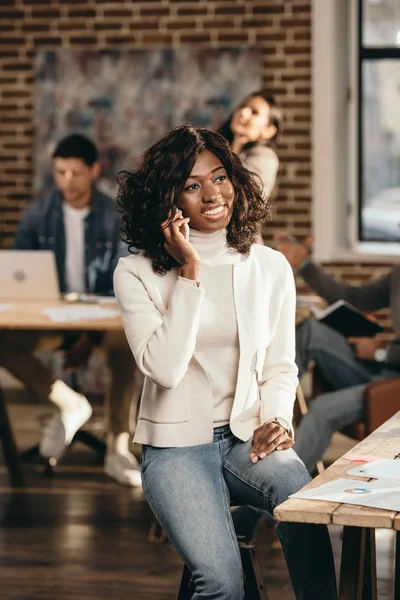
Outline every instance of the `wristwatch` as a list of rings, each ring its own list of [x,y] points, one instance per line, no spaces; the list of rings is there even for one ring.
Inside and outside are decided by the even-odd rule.
[[[379,348],[375,350],[374,355],[374,360],[379,363],[383,363],[387,361],[388,355],[388,350],[385,348]]]
[[[284,419],[280,417],[276,417],[271,421],[274,423],[276,423],[281,427],[286,430],[287,433],[289,434],[291,430],[290,424]]]

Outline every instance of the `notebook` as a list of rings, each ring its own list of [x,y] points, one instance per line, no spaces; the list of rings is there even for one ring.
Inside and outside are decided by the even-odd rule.
[[[312,308],[313,315],[321,322],[336,330],[341,333],[346,337],[371,337],[384,330],[383,326],[373,317],[361,311],[349,303],[343,300],[339,300],[323,310]]]

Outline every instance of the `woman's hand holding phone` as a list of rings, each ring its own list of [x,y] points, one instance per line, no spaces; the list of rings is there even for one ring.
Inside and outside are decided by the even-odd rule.
[[[168,220],[163,222],[161,226],[166,240],[164,246],[166,250],[175,260],[181,264],[182,268],[181,273],[182,277],[196,281],[198,280],[199,266],[200,259],[198,254],[194,247],[190,244],[188,237],[189,229],[189,218],[183,218],[182,210],[177,209],[172,221]]]

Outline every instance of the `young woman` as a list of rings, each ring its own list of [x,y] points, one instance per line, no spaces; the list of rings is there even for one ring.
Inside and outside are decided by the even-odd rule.
[[[118,202],[122,216],[123,238],[141,253],[121,259],[115,272],[114,285],[129,344],[145,380],[134,442],[143,444],[142,475],[144,494],[164,530],[193,574],[194,598],[238,600],[243,598],[243,581],[240,557],[230,510],[230,501],[262,508],[272,514],[275,507],[309,481],[309,475],[294,451],[291,423],[297,376],[294,353],[295,290],[291,268],[282,254],[254,243],[259,225],[269,209],[256,182],[219,134],[181,125],[148,150],[138,171],[125,173],[120,181]],[[297,598],[307,600],[336,600],[332,552],[326,527],[281,523],[277,527]]]
[[[279,164],[279,160],[274,148],[279,132],[282,118],[281,113],[272,96],[268,95],[263,89],[251,94],[236,108],[228,119],[222,126],[219,131],[229,143],[232,149],[241,159],[245,167],[259,176],[261,180],[265,197],[270,197],[275,186]],[[263,244],[262,231],[262,222],[256,242]]]

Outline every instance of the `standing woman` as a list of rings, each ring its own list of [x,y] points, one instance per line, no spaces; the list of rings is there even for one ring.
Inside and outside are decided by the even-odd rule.
[[[275,186],[279,164],[279,160],[274,148],[280,130],[282,118],[281,111],[277,106],[273,97],[267,94],[263,89],[251,94],[236,108],[228,119],[222,126],[219,131],[229,143],[233,151],[238,154],[246,168],[255,173],[261,178],[263,189],[263,194],[266,198],[270,197]],[[261,222],[257,242],[263,244],[262,231],[262,224]]]
[[[256,506],[272,513],[275,507],[309,481],[309,475],[294,451],[291,423],[297,379],[294,346],[295,293],[292,270],[282,254],[254,243],[259,224],[265,217],[269,206],[253,177],[221,136],[209,130],[178,126],[145,153],[140,170],[125,173],[120,180],[118,199],[125,241],[142,252],[120,260],[114,275],[115,292],[123,318],[126,335],[138,366],[145,378],[134,442],[142,443],[142,477],[144,494],[164,530],[191,571],[195,588],[193,599],[243,600],[243,579],[240,556],[230,510],[230,501]],[[336,600],[333,560],[328,531],[324,526],[282,523],[277,526],[297,600]]]

